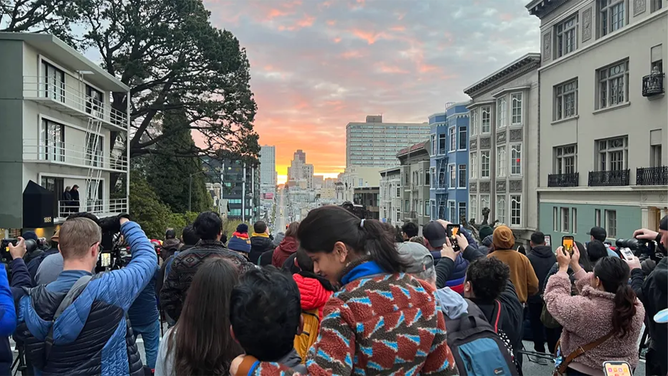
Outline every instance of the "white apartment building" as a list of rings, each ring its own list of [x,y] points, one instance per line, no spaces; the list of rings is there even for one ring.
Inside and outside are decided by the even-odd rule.
[[[430,127],[428,123],[383,123],[382,116],[366,116],[366,122],[352,122],[346,125],[346,166],[374,167],[385,168],[399,164],[396,155],[400,150],[423,140],[429,139]]]
[[[538,226],[537,206],[538,166],[538,74],[537,69],[540,64],[540,53],[530,53],[514,61],[463,90],[473,99],[468,107],[470,111],[469,160],[469,218],[475,218],[477,223],[482,223],[482,212],[485,207],[490,209],[489,224],[497,220],[513,229],[520,240],[527,242]]]
[[[260,176],[261,194],[271,193],[274,194],[276,190],[277,181],[276,164],[276,159],[275,155],[276,151],[276,146],[265,145],[261,147],[260,156]]]
[[[36,228],[46,236],[51,236],[43,229],[55,227],[74,211],[87,211],[103,217],[128,211],[129,170],[128,153],[129,105],[112,109],[111,96],[113,92],[128,96],[131,89],[53,35],[44,34],[16,33],[0,33],[0,83],[0,139],[4,140],[0,152],[0,162],[4,178],[0,180],[0,194],[4,201],[0,208],[0,228]],[[79,186],[79,202],[66,200],[64,194],[65,188]],[[27,186],[39,199],[25,200],[22,194]],[[35,221],[35,214],[41,218]]]
[[[402,196],[403,191],[402,186],[402,167],[397,166],[386,169],[380,171],[380,192],[379,196],[380,216],[380,220],[395,225],[403,225]]]
[[[582,241],[590,240],[586,233],[593,225],[606,228],[609,238],[630,237],[635,229],[642,227],[658,229],[659,219],[668,212],[668,106],[665,91],[664,61],[668,59],[668,2],[664,0],[555,0],[548,2],[536,0],[526,5],[530,13],[541,19],[542,65],[540,69],[540,171],[540,226],[542,231],[554,236],[571,235]]]
[[[338,180],[341,184],[337,186],[337,200],[340,203],[347,201],[354,202],[354,190],[357,188],[367,188],[380,187],[380,168],[355,166],[346,168],[343,173],[338,174]]]

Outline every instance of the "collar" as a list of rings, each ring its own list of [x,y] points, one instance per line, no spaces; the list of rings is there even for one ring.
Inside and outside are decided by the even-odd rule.
[[[345,285],[355,280],[365,277],[373,275],[383,274],[384,272],[382,268],[374,261],[362,260],[361,262],[355,265],[350,269],[345,272],[341,278],[341,285]]]
[[[234,232],[232,236],[235,237],[246,239],[249,239],[248,233],[246,233]]]
[[[260,237],[269,238],[269,235],[266,233],[257,233],[253,232],[252,237]]]
[[[224,248],[225,247],[223,243],[217,240],[206,240],[200,239],[197,244],[198,246],[203,245],[214,245],[219,246]]]

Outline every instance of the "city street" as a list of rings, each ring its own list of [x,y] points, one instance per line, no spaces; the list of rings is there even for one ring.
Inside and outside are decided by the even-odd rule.
[[[277,193],[276,206],[276,213],[274,233],[275,235],[279,232],[285,232],[286,227],[289,223],[289,214],[287,205],[287,199],[285,193],[285,189],[279,189]]]

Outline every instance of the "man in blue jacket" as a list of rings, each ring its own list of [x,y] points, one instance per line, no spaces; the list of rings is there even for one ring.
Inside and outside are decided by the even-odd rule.
[[[60,374],[79,375],[143,375],[142,364],[127,316],[127,312],[132,303],[154,275],[157,265],[154,249],[139,225],[120,216],[102,226],[110,232],[121,232],[132,250],[132,259],[125,268],[105,273],[91,275],[100,253],[101,229],[95,221],[81,217],[68,219],[61,227],[59,247],[64,259],[63,270],[55,281],[29,290],[19,303],[19,320],[16,337],[25,343],[27,359],[33,364],[36,375]]]

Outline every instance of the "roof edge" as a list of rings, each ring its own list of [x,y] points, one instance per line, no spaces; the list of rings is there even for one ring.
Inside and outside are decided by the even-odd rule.
[[[467,95],[471,96],[471,93],[478,91],[511,74],[510,69],[518,69],[532,63],[540,63],[541,59],[541,53],[528,53],[517,59],[509,64],[506,65],[489,75],[476,82],[463,90]]]

